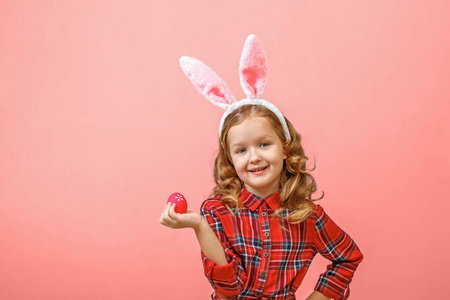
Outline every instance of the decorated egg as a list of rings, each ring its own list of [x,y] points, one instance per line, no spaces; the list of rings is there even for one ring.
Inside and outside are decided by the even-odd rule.
[[[175,193],[171,194],[167,202],[167,203],[171,202],[175,204],[175,212],[182,214],[186,213],[187,209],[187,204],[186,200],[182,194],[178,193]]]

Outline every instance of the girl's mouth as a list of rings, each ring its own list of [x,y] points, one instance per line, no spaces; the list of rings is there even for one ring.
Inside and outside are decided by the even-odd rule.
[[[265,170],[267,167],[268,166],[257,168],[250,170],[250,172],[255,173],[261,172]]]

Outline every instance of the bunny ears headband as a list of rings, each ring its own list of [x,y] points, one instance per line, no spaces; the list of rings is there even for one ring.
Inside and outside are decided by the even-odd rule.
[[[261,44],[255,35],[251,34],[247,38],[242,52],[239,69],[241,86],[248,97],[237,102],[228,86],[212,69],[202,62],[194,58],[185,56],[181,57],[179,61],[183,71],[200,93],[204,95],[209,101],[225,110],[220,123],[219,132],[220,136],[222,131],[223,125],[226,118],[229,114],[239,107],[245,105],[260,105],[265,107],[272,111],[278,118],[283,128],[286,140],[291,140],[290,134],[284,117],[275,105],[266,100],[262,99],[262,95],[266,82],[267,75],[266,58],[264,51]]]

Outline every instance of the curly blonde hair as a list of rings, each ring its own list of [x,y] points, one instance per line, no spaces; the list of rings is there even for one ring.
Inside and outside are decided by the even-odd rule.
[[[239,197],[243,184],[237,174],[230,157],[228,141],[227,136],[230,128],[241,123],[249,117],[264,117],[270,122],[279,138],[285,146],[285,151],[287,158],[285,159],[280,179],[280,208],[276,210],[275,214],[281,218],[287,218],[290,223],[299,223],[305,220],[309,215],[314,207],[313,202],[322,199],[324,195],[323,191],[321,197],[316,199],[311,198],[312,194],[316,192],[317,188],[314,178],[310,173],[315,169],[315,163],[313,169],[308,170],[306,166],[307,158],[301,145],[301,137],[296,131],[288,119],[285,118],[291,137],[290,141],[286,140],[282,126],[279,120],[272,111],[263,106],[257,105],[245,105],[238,108],[227,117],[224,123],[219,143],[219,150],[215,160],[214,171],[214,178],[216,185],[212,192],[212,196],[221,196],[222,203],[231,211],[235,208],[241,208],[242,204],[239,199]],[[281,216],[281,212],[288,210],[287,216]]]

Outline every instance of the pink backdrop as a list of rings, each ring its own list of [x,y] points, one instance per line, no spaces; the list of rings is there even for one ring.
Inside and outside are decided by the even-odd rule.
[[[167,197],[176,190],[186,195],[191,209],[197,209],[212,187],[212,166],[217,147],[217,134],[221,111],[201,97],[178,67],[178,56],[188,55],[200,58],[213,67],[229,84],[237,97],[242,97],[237,71],[240,54],[246,36],[254,32],[263,43],[268,56],[269,70],[265,97],[276,103],[304,137],[304,145],[311,160],[316,159],[318,188],[327,194],[320,203],[338,224],[352,236],[366,257],[351,284],[351,299],[442,299],[450,294],[448,267],[449,227],[447,221],[450,210],[447,193],[450,167],[449,101],[450,89],[450,2],[444,0],[424,1],[255,1],[159,1],[58,1],[0,1],[0,299],[207,299],[212,291],[202,271],[199,250],[194,233],[188,230],[170,230],[160,225],[158,219]],[[327,261],[318,255],[297,295],[303,300],[310,294]]]

